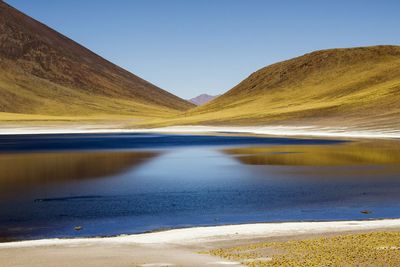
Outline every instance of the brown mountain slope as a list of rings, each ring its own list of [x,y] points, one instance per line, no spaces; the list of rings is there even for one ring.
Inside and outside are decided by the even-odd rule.
[[[18,11],[0,0],[0,112],[8,112],[32,114],[59,115],[117,114],[136,115],[155,115],[172,114],[189,109],[194,105],[167,92],[113,64],[64,36],[35,20]]]
[[[343,126],[394,127],[400,128],[400,46],[376,46],[344,49],[334,49],[315,52],[268,66],[254,73],[228,92],[203,106],[194,109],[163,124],[229,124],[252,125],[281,124],[313,124]]]

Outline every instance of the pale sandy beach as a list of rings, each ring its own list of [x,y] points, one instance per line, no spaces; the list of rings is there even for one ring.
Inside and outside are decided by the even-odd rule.
[[[86,125],[82,126],[72,125],[56,125],[51,127],[45,126],[16,126],[4,125],[0,127],[0,135],[38,134],[56,134],[79,133],[176,133],[189,134],[212,133],[227,133],[254,134],[272,136],[284,136],[288,137],[305,136],[313,137],[346,138],[400,138],[400,130],[394,129],[355,129],[343,127],[298,126],[288,126],[284,125],[280,126],[194,126],[175,126],[156,128],[130,129],[120,128],[113,125]]]
[[[102,238],[56,239],[47,239],[4,243],[0,243],[0,262],[2,266],[136,266],[218,266],[225,265],[240,266],[239,262],[224,260],[201,252],[217,248],[221,248],[266,241],[286,240],[333,235],[343,233],[352,233],[378,231],[400,231],[400,219],[388,219],[386,220],[318,222],[265,223],[188,228],[141,234]]]

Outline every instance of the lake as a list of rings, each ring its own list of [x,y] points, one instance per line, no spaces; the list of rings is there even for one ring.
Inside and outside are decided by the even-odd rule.
[[[235,136],[222,133],[216,136],[206,135],[114,134],[81,134],[0,136],[0,241],[56,237],[109,236],[184,227],[263,222],[343,220],[400,217],[400,142],[393,140],[372,141],[368,140],[353,141]]]

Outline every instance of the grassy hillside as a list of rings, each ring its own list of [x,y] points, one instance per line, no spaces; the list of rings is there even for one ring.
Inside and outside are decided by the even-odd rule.
[[[223,95],[203,106],[190,110],[183,115],[167,121],[158,121],[154,123],[161,125],[174,124],[215,124],[238,125],[291,124],[313,124],[343,126],[388,127],[400,125],[400,46],[376,46],[344,49],[334,49],[314,52],[289,60],[268,66],[254,73],[239,84]]]
[[[73,41],[0,1],[0,112],[36,115],[68,116],[119,115],[148,116],[164,117],[174,115],[193,107],[194,105],[167,92],[109,62]],[[4,117],[11,117],[0,113],[0,120]]]

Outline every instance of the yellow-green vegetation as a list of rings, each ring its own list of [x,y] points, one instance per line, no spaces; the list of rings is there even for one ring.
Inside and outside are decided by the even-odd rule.
[[[102,117],[108,115],[146,118],[140,122],[133,122],[136,127],[198,124],[239,125],[287,124],[306,124],[361,127],[368,128],[397,128],[400,123],[400,46],[381,46],[325,50],[315,52],[268,66],[252,74],[246,79],[226,93],[203,106],[197,107],[187,101],[183,100],[134,75],[104,59],[57,32],[12,8],[0,0],[0,121],[11,114],[27,114],[26,117],[15,115],[16,121],[29,119],[29,115],[43,116],[45,120],[64,120],[63,117]]]
[[[205,105],[190,110],[181,115],[169,120],[155,120],[153,125],[188,124],[204,124],[243,125],[278,124],[282,123],[369,127],[379,128],[394,127],[400,125],[400,46],[375,46],[355,48],[323,50],[304,55],[296,58],[271,65],[256,72],[226,93]]]
[[[114,123],[130,121],[135,120],[145,119],[145,116],[136,116],[133,119],[132,115],[111,115],[107,114],[89,115],[85,115],[83,114],[74,116],[72,115],[64,115],[66,116],[58,115],[48,115],[26,114],[12,113],[0,112],[0,121],[7,122],[34,122],[41,121],[41,123],[58,121],[56,122],[80,122],[85,121],[93,123],[100,122],[98,123],[107,122],[114,122]]]
[[[260,243],[230,248],[210,250],[210,254],[233,260],[239,261],[248,266],[372,266],[400,266],[400,232],[377,232],[375,233],[340,235],[340,236],[301,240],[295,240],[283,242],[274,242]]]
[[[346,142],[341,144],[329,145],[296,145],[274,146],[248,147],[225,149],[224,152],[234,156],[243,163],[254,165],[281,165],[304,166],[332,166],[384,164],[390,164],[396,167],[400,162],[400,145],[398,141],[383,140],[378,141],[368,141]]]
[[[25,119],[29,118],[31,114],[54,120],[54,116],[65,117],[100,117],[108,115],[122,116],[163,118],[173,116],[194,106],[194,105],[167,92],[115,65],[97,55],[64,36],[18,11],[0,0],[0,120],[7,116],[10,121],[10,114],[15,114],[15,120],[23,119],[23,115],[17,114],[26,114]]]

